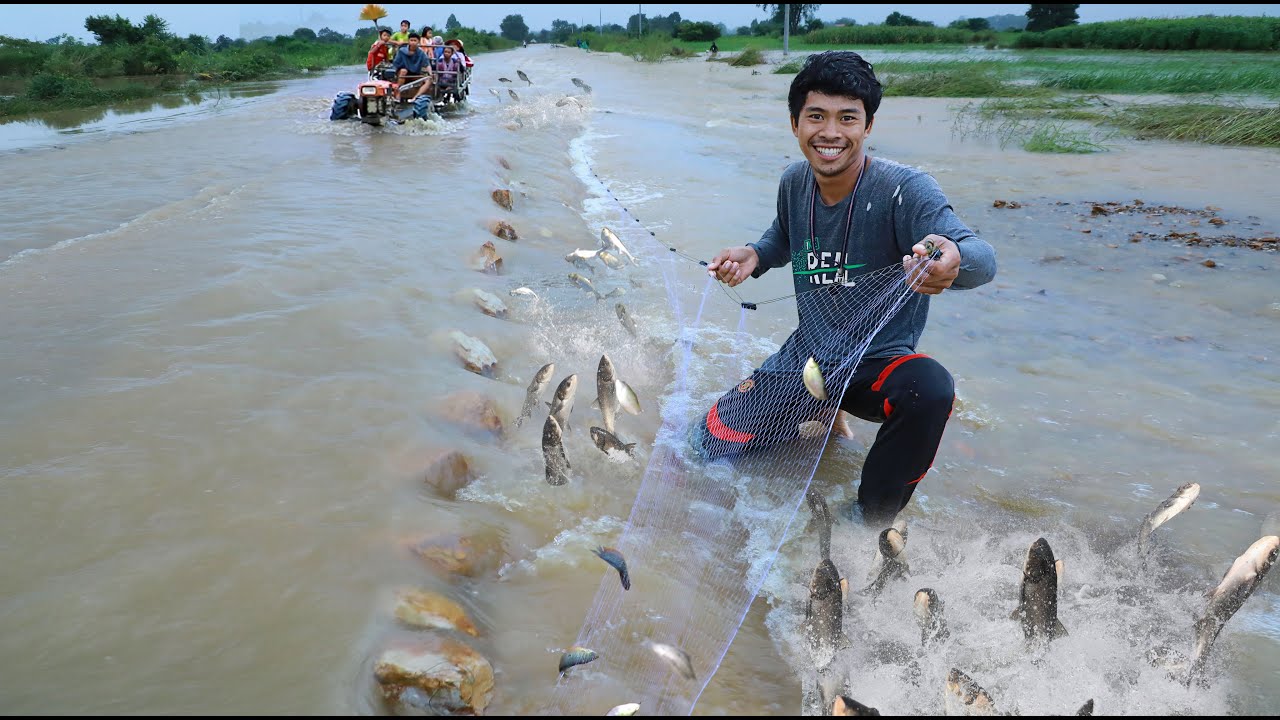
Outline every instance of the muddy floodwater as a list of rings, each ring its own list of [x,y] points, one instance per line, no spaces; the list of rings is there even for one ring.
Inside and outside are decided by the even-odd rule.
[[[758,238],[773,219],[780,171],[801,156],[787,121],[787,76],[694,59],[649,65],[621,56],[540,45],[477,56],[472,101],[457,115],[382,129],[329,120],[331,98],[360,81],[362,68],[0,125],[0,409],[0,705],[13,714],[381,714],[370,669],[383,648],[414,635],[391,616],[389,597],[403,587],[435,590],[462,605],[479,631],[466,641],[492,663],[496,678],[487,714],[538,713],[551,703],[559,655],[575,640],[607,566],[589,551],[622,533],[658,431],[674,345],[693,308],[703,307],[698,349],[724,346],[742,324],[753,340],[733,347],[758,364],[795,328],[795,302],[769,303],[745,314],[689,259],[668,279],[673,247],[696,259]],[[1189,654],[1204,595],[1254,540],[1276,532],[1280,500],[1280,153],[1274,150],[1115,139],[1102,154],[1030,154],[983,131],[955,134],[957,100],[887,97],[876,115],[868,152],[933,173],[961,218],[996,248],[999,272],[991,284],[935,297],[921,346],[955,376],[958,400],[935,461],[909,506],[911,575],[868,604],[851,599],[844,626],[855,647],[841,660],[854,698],[887,714],[943,712],[946,670],[958,666],[985,686],[1002,712],[1068,714],[1093,697],[1098,714],[1271,714],[1280,704],[1280,586],[1269,576],[1224,629],[1211,660],[1209,687],[1184,687],[1144,659],[1158,645]],[[693,711],[700,715],[798,713],[813,665],[798,634],[818,553],[803,507],[755,604]],[[1041,536],[1066,563],[1058,613],[1069,634],[1033,663],[1012,620],[1026,549]],[[564,443],[572,468],[567,486],[547,485],[541,443],[545,404],[514,428],[533,373],[551,361],[558,381],[576,372],[579,386]],[[637,456],[620,463],[593,446],[595,372],[605,352],[645,409],[617,420]],[[886,642],[920,643],[910,599],[923,586],[945,600],[952,640],[908,672],[878,649]],[[853,421],[854,438],[832,440],[813,483],[835,506],[851,498],[876,425]],[[469,575],[447,572],[405,549],[425,537],[476,536],[493,557]],[[1197,503],[1154,533],[1151,561],[1141,567],[1131,548],[1141,519],[1182,483],[1202,485]],[[836,524],[831,558],[854,585],[864,584],[875,540],[847,523]],[[606,225],[637,253],[638,266],[575,268],[564,256],[595,247]],[[468,458],[470,483],[450,494],[423,486],[424,468],[446,450]],[[484,341],[498,361],[488,377],[466,371],[453,352],[453,330]],[[693,382],[730,389],[744,368],[703,355]],[[737,288],[748,301],[792,293],[789,274],[777,270]],[[599,714],[631,699],[596,697],[583,682],[583,714]],[[505,318],[480,312],[476,288],[505,302]],[[499,428],[458,406],[488,398]],[[500,273],[483,272],[486,240],[503,259]],[[590,278],[606,302],[574,285],[570,272]],[[620,301],[638,327],[632,336],[614,314]],[[519,240],[494,237],[493,222],[509,222]],[[493,190],[511,190],[512,210],[494,204]]]

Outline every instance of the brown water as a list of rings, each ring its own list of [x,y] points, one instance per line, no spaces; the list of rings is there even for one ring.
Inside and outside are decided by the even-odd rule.
[[[540,46],[478,57],[473,106],[461,116],[381,130],[327,120],[333,94],[354,87],[359,69],[251,89],[239,97],[148,109],[145,119],[112,111],[85,126],[36,121],[0,125],[3,231],[0,235],[0,528],[1,703],[9,713],[370,713],[369,664],[397,633],[385,611],[388,590],[408,583],[444,590],[476,614],[499,677],[491,713],[535,712],[548,703],[559,652],[574,640],[605,567],[586,550],[620,533],[654,440],[677,324],[670,298],[690,314],[707,286],[696,264],[670,296],[651,256],[620,276],[594,273],[603,292],[619,286],[644,339],[629,339],[611,309],[569,284],[564,256],[624,217],[591,176],[593,171],[657,239],[699,257],[756,238],[772,219],[778,173],[800,154],[785,123],[786,77],[696,60],[647,66],[622,57]],[[914,505],[913,575],[901,596],[934,582],[970,641],[946,659],[973,662],[1018,709],[1051,713],[1099,694],[1099,712],[1269,713],[1280,701],[1280,605],[1270,578],[1222,633],[1218,683],[1197,694],[1148,675],[1125,687],[1091,669],[1144,665],[1126,654],[1159,638],[1189,637],[1195,592],[1214,584],[1280,507],[1280,305],[1274,252],[1128,240],[1135,230],[1189,229],[1190,216],[1090,216],[1091,200],[1218,209],[1225,226],[1197,231],[1255,237],[1280,234],[1276,151],[1131,141],[1100,155],[1035,156],[981,135],[957,138],[948,100],[888,98],[877,115],[870,152],[933,172],[962,217],[996,247],[1001,270],[989,286],[940,296],[921,346],[956,375],[960,404]],[[791,714],[807,677],[790,649],[813,556],[806,536],[790,541],[695,713]],[[558,490],[545,485],[536,421],[501,441],[468,433],[438,416],[439,398],[461,389],[488,393],[514,418],[533,372],[548,361],[580,379],[568,445],[575,481]],[[1005,654],[1021,558],[1036,535],[1047,535],[1069,564],[1062,664],[1032,666]],[[1150,613],[1186,627],[1130,627],[1122,644],[1113,623],[1146,614],[1089,593],[1122,572],[1106,557],[1157,503],[1188,480],[1204,486],[1196,505],[1157,532],[1162,571]],[[639,444],[639,461],[613,464],[587,438],[595,362],[606,351],[647,409],[618,423]],[[459,581],[436,575],[399,548],[403,538],[487,528],[505,539],[505,564],[493,575]],[[483,475],[457,500],[437,499],[419,488],[422,460],[441,447],[463,449]],[[889,712],[940,712],[940,681],[914,697],[874,666],[862,669],[860,700]],[[845,493],[876,428],[855,423],[856,439],[833,445],[815,483],[833,498]],[[469,374],[452,358],[446,333],[459,328],[487,342],[500,360],[496,380]],[[748,317],[761,360],[794,327],[794,304],[780,301]],[[709,344],[738,325],[739,311],[714,289],[706,302]],[[836,559],[854,578],[870,550],[859,537],[838,536]],[[908,606],[889,600],[856,621],[914,628]],[[489,238],[504,256],[504,276],[472,271],[469,256]],[[512,306],[508,321],[480,315],[466,295],[478,286]],[[787,273],[776,272],[740,288],[749,300],[790,293]],[[713,389],[738,382],[743,368],[705,363],[698,378]],[[513,103],[497,79],[520,68],[533,80]],[[584,109],[555,102],[573,92],[572,75],[594,86]],[[507,218],[522,235],[516,244],[491,238],[485,223]],[[497,187],[513,189],[516,210],[505,213],[488,196]],[[535,289],[538,304],[506,294],[518,285]],[[618,233],[637,246],[644,229],[634,223]],[[1025,203],[1016,210],[991,207],[996,198]]]

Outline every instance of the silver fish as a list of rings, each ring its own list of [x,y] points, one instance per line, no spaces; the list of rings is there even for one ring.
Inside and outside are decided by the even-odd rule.
[[[551,416],[555,417],[561,428],[567,431],[569,428],[568,419],[573,407],[577,378],[576,374],[571,374],[561,381],[557,388],[552,401],[547,403]]]
[[[598,251],[589,251],[580,249],[576,249],[575,251],[566,255],[564,259],[574,265],[581,267],[594,273],[594,266],[589,261],[597,256]]]
[[[604,298],[596,289],[589,279],[577,273],[571,273],[567,276],[572,282],[580,288],[593,294],[598,301]]]
[[[512,89],[508,88],[508,93],[513,100],[519,101],[520,99],[519,95]]]
[[[818,524],[820,557],[825,560],[830,558],[831,533],[834,520],[825,499],[811,487],[805,495],[814,520]]]
[[[513,82],[508,78],[504,77],[500,77],[497,79],[501,82],[505,83],[509,83]]]
[[[1199,483],[1191,482],[1180,486],[1169,498],[1164,501],[1145,517],[1140,527],[1137,542],[1137,548],[1140,556],[1145,556],[1149,549],[1149,542],[1151,534],[1161,525],[1191,506],[1199,496],[1200,488]]]
[[[519,417],[515,421],[515,426],[520,427],[525,419],[531,416],[534,409],[538,407],[538,401],[542,393],[548,385],[555,368],[555,363],[547,363],[537,372],[527,390],[526,398]]]
[[[947,715],[997,715],[993,701],[986,691],[971,678],[964,673],[954,667],[948,674],[944,699]]]
[[[531,81],[525,73],[521,70],[517,70],[517,74],[520,79],[526,81],[530,85],[532,84]]]
[[[559,663],[559,672],[562,673],[575,666],[585,664],[593,661],[599,658],[599,654],[593,650],[579,646],[573,646],[566,652],[562,654]]]
[[[574,77],[570,79],[574,85],[580,87],[584,87],[584,82],[580,78]]]
[[[623,327],[633,336],[638,336],[638,329],[634,321],[630,316],[625,306],[621,303],[617,303],[615,307],[616,313]]]
[[[627,258],[633,265],[639,263],[636,259],[622,243],[618,237],[612,230],[607,227],[603,227],[601,231],[601,239],[600,248],[614,253],[620,256]]]
[[[830,714],[833,716],[880,716],[881,714],[877,709],[866,706],[844,695],[839,695],[835,699],[832,705]]]
[[[1039,538],[1030,546],[1024,566],[1019,603],[1016,613],[1020,617],[1025,639],[1046,642],[1068,634],[1058,617],[1058,590],[1057,571],[1052,550],[1044,538]]]
[[[1261,582],[1275,562],[1280,551],[1280,536],[1271,535],[1260,538],[1235,560],[1211,595],[1203,615],[1195,624],[1195,644],[1187,682],[1200,679],[1210,651],[1223,626],[1237,611]]]
[[[625,267],[625,263],[606,249],[601,249],[596,252],[596,257],[608,267],[612,269],[621,269]]]
[[[559,424],[553,415],[549,415],[544,424],[542,443],[546,472],[546,480],[550,485],[557,486],[566,484],[569,480],[567,471],[571,468],[564,452],[562,431]]]
[[[946,627],[943,617],[943,603],[932,588],[921,588],[915,595],[913,607],[917,621],[921,628],[921,643],[923,647],[940,641],[949,637],[949,632]]]
[[[1094,713],[1094,699],[1088,699],[1075,714],[1077,716],[1092,716]]]
[[[850,642],[843,630],[843,617],[844,595],[842,591],[842,581],[836,568],[829,558],[825,558],[818,565],[811,580],[809,600],[806,612],[806,632],[812,647],[832,651],[848,647]]]
[[[619,550],[609,547],[598,547],[594,552],[597,556],[618,571],[621,583],[624,590],[629,590],[631,586],[629,574],[625,559]]]
[[[489,88],[489,92],[497,98],[500,103],[501,101],[501,96],[497,89],[493,88]]]
[[[526,297],[534,299],[538,298],[537,294],[529,288],[525,287],[520,287],[510,290],[509,295],[516,297]]]
[[[890,581],[905,577],[909,569],[904,553],[906,539],[904,534],[896,528],[891,527],[882,531],[878,539],[878,550],[882,561],[876,576],[869,586],[862,591],[862,595],[869,595],[873,598],[877,596]]]
[[[648,647],[684,677],[690,680],[696,681],[696,676],[693,669],[690,656],[681,649],[667,644],[645,641]]]
[[[614,707],[607,712],[605,716],[633,716],[640,710],[640,703],[626,703]]]
[[[603,417],[603,428],[610,433],[615,433],[615,418],[620,406],[617,387],[616,374],[612,363],[607,354],[603,354],[600,358],[597,375],[597,390],[598,394],[596,402]]]
[[[570,96],[566,96],[558,101],[557,100],[556,107],[561,107],[572,104],[579,108],[583,107],[580,101],[576,97]]]
[[[643,412],[637,394],[626,382],[619,378],[617,381],[617,397],[622,408],[631,414],[638,415]]]
[[[590,434],[595,445],[601,450],[607,454],[614,450],[622,452],[634,457],[634,449],[637,443],[624,443],[615,435],[601,428],[594,426],[590,428]]]
[[[815,358],[811,356],[806,363],[803,369],[803,381],[806,388],[813,397],[820,401],[826,401],[828,398],[823,377],[819,366]]]

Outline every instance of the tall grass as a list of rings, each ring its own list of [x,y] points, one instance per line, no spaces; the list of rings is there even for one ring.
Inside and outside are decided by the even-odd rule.
[[[1222,145],[1280,147],[1280,107],[1262,108],[1200,104],[1132,105],[1110,115],[1108,122],[1133,132],[1137,137],[1189,141]]]
[[[850,26],[825,28],[808,33],[804,37],[805,42],[818,45],[870,45],[901,44],[935,44],[940,43],[961,45],[995,43],[999,38],[995,31],[973,31],[934,27],[871,25]]]
[[[1098,48],[1102,49],[1263,51],[1280,49],[1280,17],[1208,16],[1168,19],[1138,19],[1084,24],[1058,28],[1042,33],[1024,33],[1016,40],[1016,48]]]

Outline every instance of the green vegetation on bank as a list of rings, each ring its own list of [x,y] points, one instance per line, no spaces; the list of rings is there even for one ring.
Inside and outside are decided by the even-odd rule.
[[[1096,95],[1006,99],[994,98],[956,108],[956,131],[962,135],[981,133],[998,137],[1003,145],[1014,141],[1030,151],[1087,152],[1104,149],[1104,140],[1117,132],[1125,132],[1136,138],[1187,141],[1214,144],[1280,148],[1280,107],[1257,107],[1238,104],[1121,102]],[[1113,132],[1108,134],[1081,128],[1083,123],[1112,128]],[[1073,146],[1076,150],[1046,150],[1042,145],[1054,138],[1058,147]]]
[[[1016,48],[1077,48],[1100,49],[1257,51],[1280,50],[1280,17],[1211,16],[1168,19],[1137,19],[1083,24],[1056,28],[1045,32],[1023,33],[1016,39]]]

